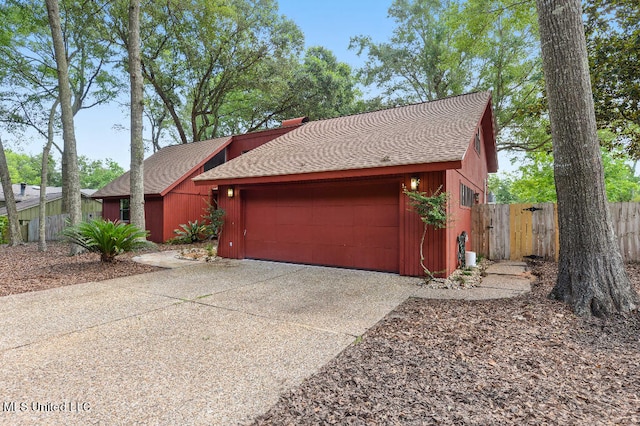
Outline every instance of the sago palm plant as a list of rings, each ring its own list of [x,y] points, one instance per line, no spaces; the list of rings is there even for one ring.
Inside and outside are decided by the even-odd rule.
[[[68,227],[62,231],[62,235],[70,242],[78,245],[90,252],[95,252],[100,254],[102,262],[110,263],[115,261],[115,257],[122,253],[152,246],[154,244],[146,240],[148,232],[140,229],[133,225],[120,222],[113,222],[109,220],[96,219],[89,222],[83,222],[74,226]]]
[[[189,221],[188,224],[183,224],[179,225],[181,229],[175,229],[174,232],[177,236],[176,238],[185,243],[193,243],[204,240],[207,236],[207,227],[204,222],[200,222],[197,220],[194,222]]]

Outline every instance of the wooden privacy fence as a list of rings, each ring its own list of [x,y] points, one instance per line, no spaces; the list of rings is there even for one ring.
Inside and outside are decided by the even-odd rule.
[[[60,239],[60,232],[67,226],[66,222],[69,216],[68,214],[59,215],[51,216],[46,217],[46,226],[45,224],[46,240],[49,241]],[[39,241],[39,218],[31,219],[27,225],[28,229],[26,241],[31,242]],[[83,220],[86,221],[101,217],[100,213],[93,212],[91,213],[83,213]]]
[[[557,219],[557,207],[555,203],[541,203],[539,204],[493,204],[475,205],[472,210],[472,235],[473,251],[494,260],[521,260],[526,256],[536,256],[551,260],[557,260],[559,252],[559,243]],[[633,202],[609,203],[614,227],[623,258],[626,262],[640,261],[640,203]]]

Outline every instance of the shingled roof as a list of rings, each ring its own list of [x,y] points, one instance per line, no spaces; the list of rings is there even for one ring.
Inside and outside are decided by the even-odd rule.
[[[440,163],[461,162],[487,109],[490,110],[491,94],[487,92],[478,92],[434,101],[331,119],[310,122],[233,160],[197,176],[193,181],[227,181],[236,179],[281,176],[389,167]],[[495,162],[495,144],[491,150],[486,152],[490,162]],[[494,145],[494,136],[490,134],[490,142]]]
[[[34,197],[24,198],[22,201],[18,199],[16,201],[16,211],[19,212],[26,210],[33,207],[39,206],[39,197]],[[46,194],[45,198],[45,202],[48,203],[62,198],[62,192],[52,192]],[[81,197],[90,198],[95,191],[90,189],[81,189]],[[0,207],[0,216],[7,216],[7,207]],[[54,187],[48,187],[55,189],[61,189]]]
[[[186,144],[173,145],[163,148],[148,158],[144,160],[144,190],[146,195],[164,195],[174,186],[185,178],[223,148],[232,140],[231,136]],[[125,196],[130,196],[130,173],[126,172],[95,193],[92,198],[103,198]]]

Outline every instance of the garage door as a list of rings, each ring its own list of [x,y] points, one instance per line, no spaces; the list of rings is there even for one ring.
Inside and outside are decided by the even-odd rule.
[[[395,182],[350,184],[281,186],[243,192],[245,219],[245,257],[249,258],[395,272],[399,270],[398,242],[399,238],[399,183]]]

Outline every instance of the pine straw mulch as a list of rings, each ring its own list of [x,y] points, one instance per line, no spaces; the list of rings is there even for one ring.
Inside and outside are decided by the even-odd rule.
[[[317,373],[298,387],[283,395],[274,407],[255,421],[255,425],[284,424],[382,424],[511,425],[515,424],[588,425],[640,425],[640,314],[606,320],[576,318],[566,305],[546,299],[557,273],[557,264],[539,262],[531,265],[534,274],[538,277],[531,294],[513,299],[477,302],[411,299],[401,305]],[[636,289],[640,290],[640,266],[628,264],[628,271]]]
[[[40,290],[81,283],[99,281],[161,270],[160,268],[133,262],[131,258],[141,253],[125,253],[118,256],[115,263],[105,264],[101,263],[99,255],[95,253],[85,253],[75,256],[69,256],[70,249],[68,244],[60,242],[48,242],[48,251],[43,253],[37,251],[37,243],[29,243],[14,247],[0,246],[0,296]],[[164,244],[147,251],[174,250],[194,246],[168,245]]]

